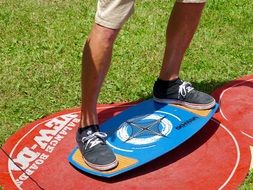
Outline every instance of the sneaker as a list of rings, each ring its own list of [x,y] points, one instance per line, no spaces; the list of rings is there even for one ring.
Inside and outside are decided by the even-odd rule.
[[[85,128],[79,128],[76,135],[76,140],[79,147],[79,149],[87,165],[94,169],[102,171],[109,170],[115,168],[118,164],[118,160],[117,162],[116,157],[111,149],[106,143],[105,138],[108,134],[101,132],[99,132],[98,127],[97,125],[93,125],[93,126]]]
[[[202,110],[203,109],[208,109],[212,108],[215,104],[215,99],[211,96],[205,93],[196,90],[192,87],[191,83],[183,81],[179,79],[177,79],[173,81],[164,81],[159,79],[155,82],[153,90],[154,101],[161,103],[182,105],[189,108],[198,109]]]

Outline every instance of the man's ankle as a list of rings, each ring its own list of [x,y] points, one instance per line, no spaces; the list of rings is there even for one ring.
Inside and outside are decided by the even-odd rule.
[[[82,127],[80,126],[78,129],[78,133],[83,136],[87,136],[91,135],[91,134],[99,131],[99,125],[97,124],[93,124],[95,125],[90,125]]]
[[[182,83],[180,78],[178,78],[171,80],[163,80],[159,78],[158,78],[156,82],[156,85],[163,87],[169,88],[170,87],[177,83],[181,83],[180,84]]]

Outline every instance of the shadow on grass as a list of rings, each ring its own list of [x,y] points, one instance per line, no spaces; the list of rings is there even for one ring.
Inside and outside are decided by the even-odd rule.
[[[200,91],[202,91],[210,94],[218,88],[229,82],[228,80],[220,81],[213,80],[208,82],[207,81],[197,82],[191,82],[194,88]]]

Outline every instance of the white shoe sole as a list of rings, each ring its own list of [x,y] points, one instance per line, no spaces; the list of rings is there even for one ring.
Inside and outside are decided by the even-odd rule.
[[[118,161],[116,160],[113,162],[109,164],[103,165],[94,164],[89,162],[84,158],[83,158],[86,164],[93,169],[97,170],[102,171],[110,170],[114,168],[118,165]]]
[[[167,104],[175,104],[185,106],[185,107],[194,109],[201,110],[212,109],[210,108],[214,107],[215,103],[216,103],[214,98],[211,103],[205,104],[196,104],[183,101],[172,99],[161,99],[154,97],[153,98],[155,102],[157,102]]]

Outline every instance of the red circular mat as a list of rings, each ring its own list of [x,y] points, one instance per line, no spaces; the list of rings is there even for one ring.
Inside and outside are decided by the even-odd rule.
[[[232,114],[232,109],[227,110],[225,106],[230,106],[228,98],[231,85],[214,91],[215,98],[220,97],[221,111],[216,113],[213,119],[200,131],[196,135],[179,147],[163,156],[141,167],[114,178],[108,179],[99,178],[82,173],[78,171],[69,164],[67,160],[68,155],[75,146],[75,133],[80,117],[80,111],[78,108],[61,111],[27,125],[21,129],[7,140],[3,147],[5,151],[26,173],[19,169],[7,156],[3,151],[0,151],[0,183],[4,188],[9,190],[14,189],[44,189],[48,190],[61,189],[65,190],[80,189],[116,189],[173,189],[236,189],[244,179],[250,166],[250,161],[251,157],[248,138],[252,135],[252,128],[249,127],[249,119],[241,114],[237,117]],[[101,105],[98,106],[99,118],[101,122],[113,116],[134,104],[123,104]],[[237,85],[236,88],[248,88],[240,93],[233,94],[233,96],[241,96],[252,93],[252,83],[246,83],[245,87]],[[235,110],[247,109],[246,115],[252,116],[252,109],[247,110],[248,105],[246,100],[240,108],[241,102],[234,97],[237,102]],[[232,122],[237,119],[237,124],[242,123],[239,127],[235,122]],[[223,118],[221,112],[227,119]]]
[[[253,115],[253,75],[249,75],[230,82],[222,87],[217,89],[213,94],[217,101],[220,105],[220,109],[219,120],[223,121],[227,121],[230,125],[234,125],[240,133],[248,139],[252,146],[253,140],[253,127],[252,123]]]

